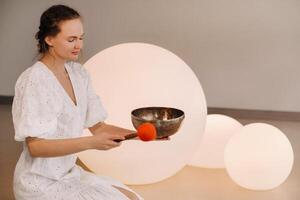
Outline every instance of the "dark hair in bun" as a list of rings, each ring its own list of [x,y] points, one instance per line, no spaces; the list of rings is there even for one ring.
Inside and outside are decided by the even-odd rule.
[[[48,36],[56,36],[60,31],[59,27],[59,23],[63,21],[68,20],[79,18],[81,17],[77,11],[65,5],[53,5],[45,11],[43,13],[41,16],[40,21],[39,30],[35,35],[35,37],[38,42],[38,52],[42,54],[46,53],[49,49],[49,45],[45,42],[45,38]]]

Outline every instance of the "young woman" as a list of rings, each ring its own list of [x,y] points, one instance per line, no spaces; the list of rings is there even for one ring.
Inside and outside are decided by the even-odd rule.
[[[84,33],[81,18],[78,12],[71,8],[63,5],[56,5],[47,9],[41,16],[39,30],[36,35],[39,51],[41,58],[19,76],[15,86],[15,95],[12,107],[13,122],[15,130],[15,140],[23,142],[24,148],[16,166],[14,177],[14,193],[17,200],[69,200],[144,199],[119,181],[105,176],[98,176],[83,169],[75,164],[77,158],[74,153],[89,149],[106,150],[120,146],[121,142],[117,143],[115,139],[123,140],[125,135],[133,133],[134,131],[108,124],[103,121],[108,117],[99,96],[94,93],[89,73],[76,61],[83,46],[83,37]],[[81,137],[84,128],[88,128],[94,136]]]

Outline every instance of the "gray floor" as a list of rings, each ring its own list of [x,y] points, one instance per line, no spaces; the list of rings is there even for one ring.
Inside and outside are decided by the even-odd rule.
[[[159,183],[139,186],[129,186],[143,196],[147,200],[203,200],[220,200],[224,199],[237,200],[296,200],[300,199],[300,132],[300,121],[278,121],[252,120],[238,119],[242,124],[246,124],[254,122],[265,122],[273,125],[281,129],[288,137],[293,147],[295,158],[294,166],[292,172],[287,180],[279,187],[270,191],[260,192],[247,190],[240,187],[233,183],[224,170],[217,170],[191,167],[187,166],[174,176]],[[0,180],[0,200],[13,200],[12,185],[12,180],[14,168],[22,148],[21,144],[14,141],[13,138],[14,132],[11,117],[11,106],[0,105]]]

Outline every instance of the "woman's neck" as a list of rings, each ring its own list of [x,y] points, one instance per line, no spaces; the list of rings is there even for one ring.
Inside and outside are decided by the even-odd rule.
[[[56,73],[61,74],[59,73],[64,73],[66,72],[65,67],[65,62],[67,61],[56,56],[55,57],[51,55],[48,54],[50,53],[46,53],[40,60],[42,62],[51,70]]]

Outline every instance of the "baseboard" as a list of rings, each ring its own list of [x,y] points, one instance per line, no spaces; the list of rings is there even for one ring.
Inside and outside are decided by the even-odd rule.
[[[13,101],[13,96],[6,96],[0,95],[0,104],[9,105],[11,105]]]
[[[269,120],[290,121],[300,121],[300,112],[292,112],[276,111],[256,110],[242,109],[230,108],[226,108],[208,107],[208,114],[223,114],[234,118],[243,119],[256,119]],[[6,96],[0,95],[0,104],[9,105],[11,105],[13,101],[13,96]]]
[[[223,114],[229,116],[233,118],[242,119],[253,119],[268,120],[289,121],[300,121],[300,112],[293,112],[277,111],[257,110],[242,109],[228,108],[223,108],[209,107],[208,110],[208,114]]]

